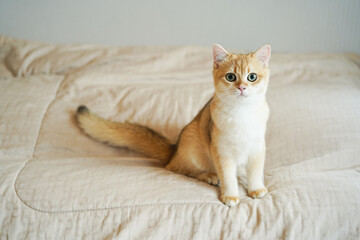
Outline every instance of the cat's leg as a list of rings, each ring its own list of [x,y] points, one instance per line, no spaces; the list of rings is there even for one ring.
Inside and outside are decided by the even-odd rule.
[[[219,152],[217,147],[213,144],[211,147],[211,153],[220,183],[220,187],[221,195],[220,200],[228,206],[233,206],[237,205],[240,201],[239,195],[238,184],[236,174],[237,165],[235,160],[223,152]]]
[[[173,157],[165,168],[168,170],[182,174],[192,177],[197,178],[198,180],[206,182],[212,185],[219,185],[219,180],[215,171],[214,167],[209,163],[210,161],[208,153],[204,151],[198,146],[195,144],[186,147],[181,148],[181,154],[178,152],[175,153]]]
[[[192,159],[193,161],[189,161],[190,157],[180,159],[180,157],[178,156],[174,156],[172,160],[170,162],[165,168],[168,170],[193,177],[198,179],[198,180],[206,182],[212,185],[219,185],[219,180],[216,173],[213,171],[211,171],[199,168],[198,169],[199,165],[197,166],[193,164],[194,159]]]
[[[250,155],[248,161],[246,165],[247,178],[248,186],[248,192],[250,197],[255,198],[261,198],[265,196],[268,192],[267,188],[265,187],[263,182],[264,172],[265,149],[265,145],[264,144],[262,149],[251,154]]]

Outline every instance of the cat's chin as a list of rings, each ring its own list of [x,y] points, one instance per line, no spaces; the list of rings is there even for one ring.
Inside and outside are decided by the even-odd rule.
[[[241,94],[237,94],[236,97],[236,98],[239,102],[248,103],[255,103],[260,101],[265,98],[263,97],[265,96],[258,95],[254,94],[256,95]]]

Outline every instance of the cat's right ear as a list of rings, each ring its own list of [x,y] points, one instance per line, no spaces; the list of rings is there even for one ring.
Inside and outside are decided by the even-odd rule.
[[[218,64],[223,61],[229,53],[221,46],[219,44],[215,44],[213,47],[213,58],[214,68],[216,68],[220,65]]]

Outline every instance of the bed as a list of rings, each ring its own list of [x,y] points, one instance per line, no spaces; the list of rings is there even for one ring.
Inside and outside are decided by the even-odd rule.
[[[229,208],[220,202],[218,188],[197,180],[165,170],[158,161],[124,149],[110,147],[90,139],[75,124],[74,113],[78,105],[85,104],[95,113],[115,121],[131,121],[149,126],[175,142],[183,126],[193,118],[213,93],[211,69],[212,65],[211,48],[194,46],[151,47],[147,46],[127,47],[115,47],[78,44],[58,45],[25,41],[0,35],[0,239],[262,239],[360,239],[360,56],[355,54],[280,54],[275,51],[270,61],[271,77],[267,97],[271,111],[266,137],[267,143],[265,181],[270,193],[262,199],[253,199],[247,196],[245,180],[239,179],[240,205]]]

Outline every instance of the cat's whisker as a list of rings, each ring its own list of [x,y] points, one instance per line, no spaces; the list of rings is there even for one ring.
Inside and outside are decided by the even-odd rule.
[[[225,97],[232,98],[234,94],[236,94],[237,89],[230,89],[228,90],[220,93],[216,93],[213,98],[213,100],[218,102],[217,108],[216,109],[213,114],[217,114],[222,108],[225,104],[229,106],[230,104],[230,108],[233,108],[236,104],[236,102],[229,99],[230,101],[227,101],[223,99]]]

